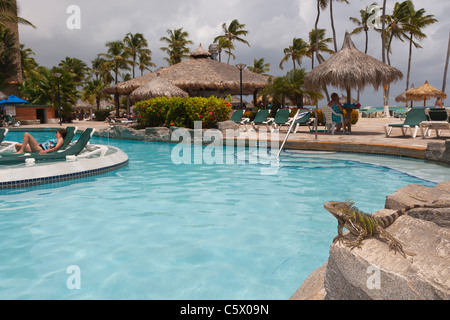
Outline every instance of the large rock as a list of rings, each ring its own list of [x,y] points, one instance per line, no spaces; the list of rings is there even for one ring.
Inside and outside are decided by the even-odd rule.
[[[339,244],[332,245],[324,282],[327,294],[326,299],[336,300],[353,299],[378,299],[387,300],[410,299],[450,299],[450,229],[437,226],[432,222],[406,216],[402,216],[388,228],[388,232],[402,243],[404,249],[416,255],[404,257],[389,250],[386,242],[374,237],[363,241],[362,249],[351,249]],[[382,210],[379,214],[392,212],[392,210]]]
[[[306,280],[291,299],[313,299],[348,300],[369,299],[392,300],[408,299],[445,300],[450,299],[450,181],[436,185],[432,188],[419,185],[409,185],[386,197],[386,208],[375,213],[375,215],[387,215],[400,208],[418,203],[432,203],[437,206],[447,206],[447,208],[419,208],[411,210],[408,214],[400,217],[386,230],[403,244],[403,249],[413,254],[405,257],[390,250],[385,240],[378,237],[372,237],[364,240],[361,249],[357,248],[352,250],[343,245],[338,243],[331,245],[329,258],[327,264],[318,269]],[[346,232],[346,238],[355,239],[353,235]]]
[[[447,139],[444,143],[441,141],[432,141],[428,143],[425,158],[429,160],[437,161],[445,163],[450,164],[450,139]]]

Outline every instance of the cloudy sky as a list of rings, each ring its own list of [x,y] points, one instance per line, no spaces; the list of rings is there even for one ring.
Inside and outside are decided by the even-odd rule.
[[[193,43],[192,52],[201,43],[206,49],[216,36],[222,34],[221,27],[224,22],[228,23],[235,19],[242,23],[249,32],[245,39],[250,43],[250,47],[243,44],[236,44],[236,60],[231,60],[233,64],[242,63],[253,65],[253,58],[264,58],[271,66],[270,74],[283,76],[292,66],[285,63],[283,71],[278,67],[283,55],[283,49],[291,44],[294,37],[299,37],[307,40],[309,31],[313,29],[317,13],[316,8],[316,0],[223,0],[168,0],[164,1],[148,0],[107,1],[93,0],[18,0],[21,10],[21,16],[32,22],[37,28],[20,26],[20,42],[37,53],[35,58],[39,64],[49,67],[55,66],[66,57],[78,58],[89,64],[100,53],[106,52],[105,42],[120,40],[128,33],[143,33],[149,43],[149,47],[152,51],[152,60],[158,68],[168,65],[163,59],[165,55],[159,48],[166,45],[158,40],[166,34],[166,30],[180,28],[188,32]],[[431,14],[440,21],[424,30],[428,37],[421,42],[423,49],[413,49],[410,83],[418,87],[426,81],[441,91],[450,27],[450,20],[447,15],[450,11],[450,0],[413,0],[416,9],[425,8],[427,14]],[[375,0],[350,0],[348,5],[334,0],[333,6],[338,49],[340,49],[346,31],[352,31],[356,26],[349,21],[349,17],[359,17],[359,11]],[[393,55],[390,63],[404,73],[403,79],[392,86],[390,104],[396,104],[393,98],[405,90],[408,58],[408,42],[395,41],[393,45]],[[361,105],[382,106],[382,90],[377,92],[368,87],[361,95]],[[381,40],[379,34],[372,30],[369,33],[369,43],[368,54],[381,60]],[[319,27],[327,29],[327,36],[332,37],[329,10],[321,12]],[[364,51],[365,35],[361,34],[351,37],[358,49]],[[79,8],[79,25],[74,24],[75,12],[70,9],[73,4]],[[305,58],[302,65],[308,72],[311,68],[311,59]],[[395,2],[388,0],[387,13],[391,13]],[[341,90],[330,88],[329,91],[336,91],[341,94]]]

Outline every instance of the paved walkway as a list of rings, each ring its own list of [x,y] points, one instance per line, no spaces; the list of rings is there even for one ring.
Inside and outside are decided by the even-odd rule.
[[[387,138],[384,132],[384,125],[388,123],[402,123],[403,120],[396,118],[360,118],[356,125],[352,125],[352,134],[337,134],[333,135],[324,133],[318,133],[316,141],[316,134],[308,132],[308,127],[300,127],[296,134],[291,134],[286,144],[286,148],[296,148],[318,150],[350,151],[399,155],[420,158],[424,158],[427,145],[430,141],[436,141],[444,143],[446,139],[450,139],[450,131],[443,131],[441,137],[436,137],[434,131],[425,139],[421,138],[420,129],[417,137],[414,139],[409,135],[403,137],[400,128],[394,128],[391,137]],[[98,130],[106,129],[110,126],[107,122],[87,121],[80,121],[76,120],[70,125],[75,125],[81,130],[88,127],[92,127]],[[60,124],[41,124],[39,125],[24,125],[20,128],[38,128],[49,127],[58,128]],[[247,137],[250,139],[257,139],[256,133],[241,133],[241,137]],[[282,128],[279,137],[283,141],[286,131],[286,127]]]

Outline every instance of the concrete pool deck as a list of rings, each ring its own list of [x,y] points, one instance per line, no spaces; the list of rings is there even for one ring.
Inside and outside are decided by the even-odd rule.
[[[446,140],[450,140],[450,131],[443,131],[440,137],[435,136],[435,131],[431,132],[431,136],[424,139],[422,139],[420,129],[416,138],[412,138],[408,131],[408,135],[404,136],[399,128],[394,128],[392,134],[389,138],[385,136],[384,125],[394,123],[402,123],[403,120],[396,118],[360,118],[356,124],[352,126],[352,134],[337,134],[333,135],[319,132],[316,139],[315,133],[309,132],[307,126],[300,127],[296,134],[292,133],[289,137],[284,148],[291,149],[302,149],[355,152],[396,155],[425,159],[428,145],[431,141],[435,145],[441,145],[444,147]],[[89,127],[95,128],[97,132],[103,130],[110,128],[110,124],[106,122],[88,121],[80,121],[76,120],[70,124],[63,124],[63,126],[77,126],[79,130],[83,130]],[[60,124],[36,124],[34,125],[22,125],[18,129],[23,130],[28,128],[32,129],[43,128],[59,128]],[[240,134],[240,138],[257,139],[257,134],[244,132]],[[280,132],[279,136],[282,141],[288,128],[283,127]],[[324,128],[319,126],[319,130]],[[15,129],[10,127],[11,131]]]

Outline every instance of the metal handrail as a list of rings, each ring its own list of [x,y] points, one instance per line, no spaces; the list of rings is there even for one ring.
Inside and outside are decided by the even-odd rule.
[[[290,126],[287,133],[279,150],[276,159],[278,160],[279,157],[290,134],[293,126],[295,125],[295,121],[297,120],[298,115],[300,111],[300,108],[296,113]]]

